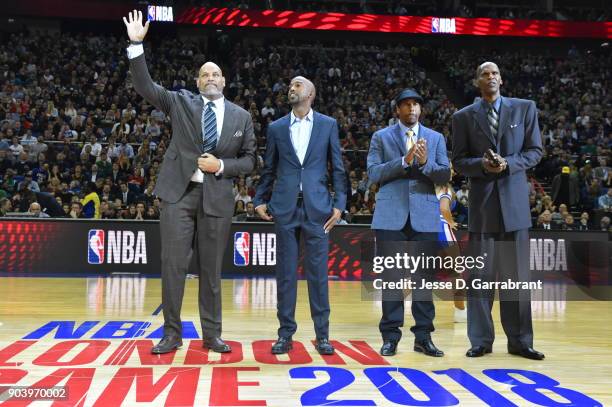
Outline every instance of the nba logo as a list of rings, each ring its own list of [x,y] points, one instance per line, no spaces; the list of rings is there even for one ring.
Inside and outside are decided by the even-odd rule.
[[[104,256],[105,252],[104,248],[105,238],[105,231],[97,229],[93,229],[88,231],[88,264],[104,264]]]
[[[437,17],[433,17],[432,20],[432,25],[431,32],[434,33],[438,33],[439,31],[440,23],[440,19]]]
[[[245,266],[249,265],[249,256],[250,236],[249,232],[236,232],[234,236],[234,265],[239,266]]]
[[[148,21],[155,21],[156,19],[156,13],[155,6],[150,6],[149,4],[148,9],[148,15],[147,17]]]

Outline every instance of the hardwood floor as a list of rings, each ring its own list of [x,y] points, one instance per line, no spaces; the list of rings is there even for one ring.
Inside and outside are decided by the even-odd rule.
[[[360,282],[330,281],[331,316],[330,339],[337,341],[335,357],[323,357],[317,354],[311,342],[315,338],[310,318],[306,282],[300,281],[296,314],[298,325],[294,349],[290,354],[277,357],[270,354],[269,346],[276,337],[276,285],[273,279],[239,279],[223,281],[223,337],[234,345],[232,354],[221,356],[201,349],[197,308],[197,280],[187,280],[182,315],[185,324],[183,348],[172,354],[154,357],[148,353],[163,322],[160,307],[160,280],[129,276],[86,278],[0,278],[0,386],[67,386],[70,395],[52,405],[126,405],[263,405],[284,407],[307,405],[370,405],[387,406],[410,405],[612,405],[612,302],[533,302],[535,348],[547,354],[544,361],[531,361],[507,354],[497,306],[493,312],[498,336],[492,354],[476,360],[463,356],[469,345],[466,335],[466,323],[453,323],[453,302],[436,301],[434,343],[447,354],[442,358],[430,358],[412,351],[411,317],[408,306],[403,338],[395,357],[383,358],[378,355],[381,342],[378,330],[380,303],[362,300]],[[0,405],[27,405],[14,400]],[[39,401],[32,405],[50,405],[50,401]]]

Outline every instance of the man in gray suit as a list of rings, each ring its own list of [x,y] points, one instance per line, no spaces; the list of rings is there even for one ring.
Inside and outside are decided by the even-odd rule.
[[[477,67],[475,83],[480,89],[482,98],[455,113],[452,120],[453,150],[453,163],[456,170],[470,180],[469,209],[469,223],[470,241],[477,245],[482,253],[487,253],[484,270],[472,270],[472,277],[490,281],[501,280],[530,281],[529,262],[529,243],[528,230],[531,225],[529,202],[529,188],[526,171],[538,163],[542,155],[542,147],[536,107],[534,101],[500,96],[500,87],[503,83],[497,64],[486,62]],[[544,358],[543,354],[533,349],[533,334],[529,291],[520,289],[519,294],[500,289],[500,311],[502,324],[508,340],[508,352],[531,359],[540,360]],[[468,334],[471,344],[466,356],[479,357],[491,352],[494,339],[494,328],[491,312],[495,290],[479,290],[469,289],[468,294]]]
[[[142,26],[142,13],[135,11],[124,19],[131,44],[128,48],[131,72],[135,90],[146,100],[172,118],[173,135],[162,165],[154,191],[162,200],[160,223],[162,246],[162,297],[164,321],[164,337],[151,351],[157,354],[170,352],[182,346],[180,313],[184,291],[185,278],[192,253],[198,257],[200,269],[199,288],[199,306],[204,346],[216,352],[231,352],[230,348],[221,338],[221,294],[220,279],[223,256],[229,234],[234,205],[234,197],[232,193],[233,179],[239,175],[250,173],[256,164],[255,143],[252,120],[248,112],[224,99],[222,92],[226,82],[219,67],[210,61],[201,66],[196,82],[200,95],[184,90],[176,92],[169,91],[153,82],[147,69],[142,43],[148,29],[149,22]]]

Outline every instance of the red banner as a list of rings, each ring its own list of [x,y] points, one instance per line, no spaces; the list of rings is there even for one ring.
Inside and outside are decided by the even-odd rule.
[[[571,38],[579,37],[612,39],[612,22],[577,22],[563,21],[478,18],[468,18],[454,17],[450,18],[384,15],[304,12],[267,10],[263,11],[222,8],[189,8],[176,17],[176,23],[227,26],[296,29],[361,31],[399,33],[504,36]]]

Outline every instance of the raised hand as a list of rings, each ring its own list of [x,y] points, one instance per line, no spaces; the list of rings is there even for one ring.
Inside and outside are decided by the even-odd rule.
[[[143,27],[142,20],[142,11],[134,10],[128,14],[128,18],[124,17],[123,16],[123,20],[126,26],[129,39],[135,42],[142,42],[147,33],[149,26],[149,21],[147,20]]]

